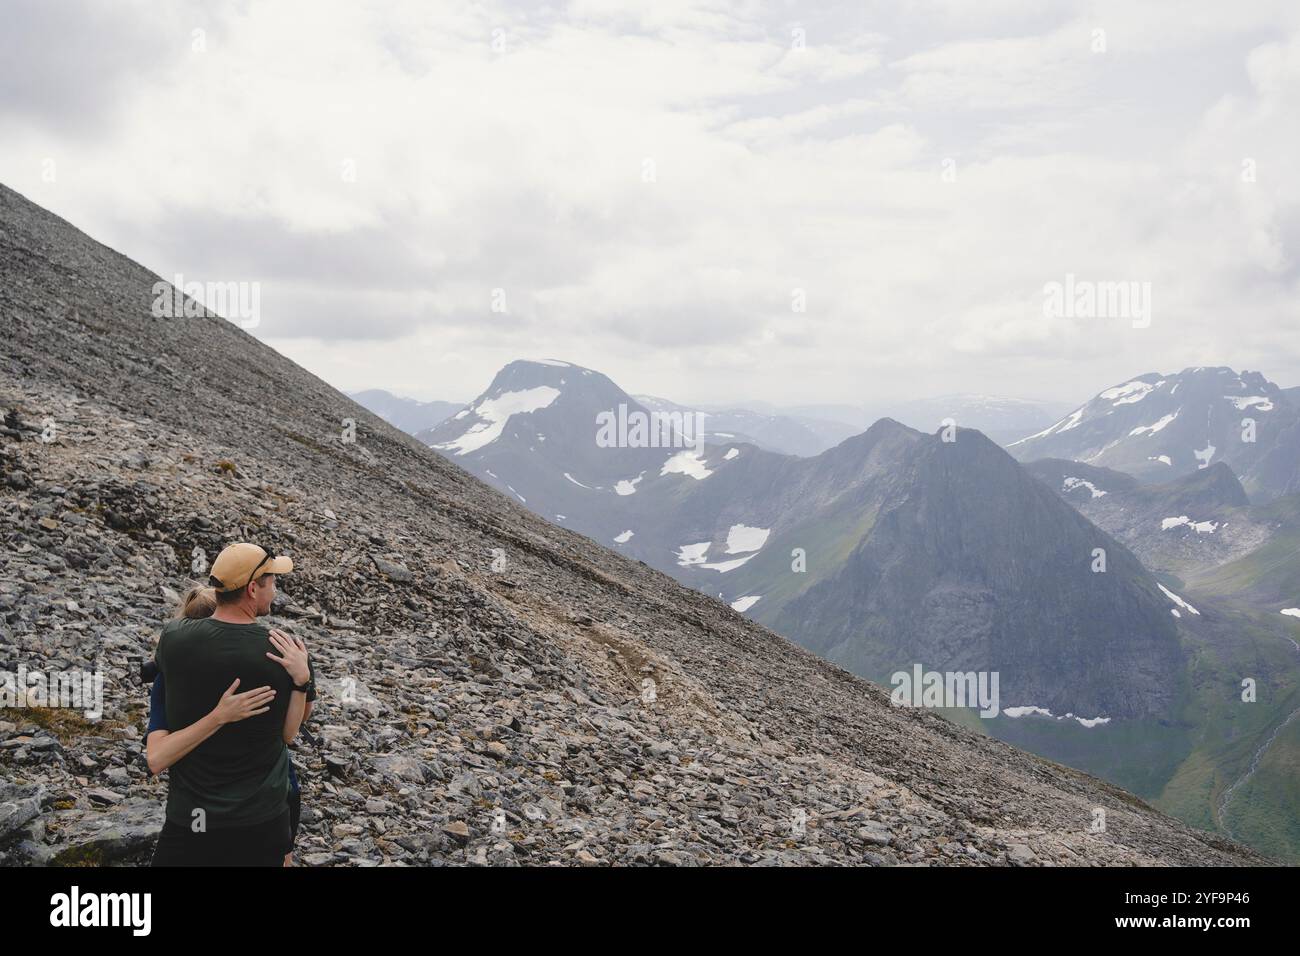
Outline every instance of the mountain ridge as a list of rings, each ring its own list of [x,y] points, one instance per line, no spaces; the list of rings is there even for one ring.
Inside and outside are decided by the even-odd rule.
[[[1237,372],[1225,366],[1192,367],[1175,374],[1146,373],[1104,390],[1046,429],[1006,446],[1022,462],[1046,458],[1069,459],[1125,472],[1145,482],[1159,482],[1193,472],[1220,461],[1229,463],[1252,499],[1265,500],[1300,491],[1300,407],[1288,393],[1256,371]]]
[[[1004,687],[1060,709],[1100,716],[1152,715],[1172,705],[1173,697],[1156,676],[1166,669],[1178,670],[1174,623],[1156,583],[1126,549],[1026,475],[1008,454],[976,430],[951,428],[929,435],[887,417],[812,458],[784,456],[740,443],[706,442],[687,450],[640,447],[597,448],[591,422],[634,401],[607,377],[585,369],[576,387],[552,367],[516,360],[505,367],[469,408],[471,415],[439,425],[430,443],[532,508],[743,609],[747,614],[863,676],[879,681],[921,659],[940,669],[965,669],[983,652],[976,671],[1000,670],[989,658],[991,631],[1018,651],[1001,655]],[[892,527],[882,524],[917,502],[922,504],[888,546],[889,561],[910,560],[914,571],[905,582],[929,581],[926,590],[896,589],[887,603],[864,608],[840,599],[881,583],[867,566],[849,568],[851,557]],[[490,432],[476,412],[547,388],[545,404],[521,409]],[[944,592],[967,594],[989,618],[973,632],[955,609],[942,610]],[[1069,632],[1077,643],[1066,670],[1034,649],[1056,645],[1039,632]],[[1102,575],[1088,569],[1096,548],[1107,550],[1110,566]],[[933,546],[946,529],[976,529],[942,547]],[[789,554],[804,553],[813,573],[791,572]],[[1056,611],[1042,611],[1039,590],[1057,593]],[[942,474],[945,490],[925,491],[918,482]],[[914,623],[925,605],[938,616],[920,630]],[[981,520],[995,503],[1002,506],[1000,524]],[[1028,513],[1045,515],[1038,528],[1024,522]],[[938,644],[930,638],[935,630],[950,635]],[[1044,573],[1037,586],[1029,583],[1033,571]]]
[[[1296,688],[1284,619],[1205,592],[1199,576],[1190,592],[1185,578],[1207,554],[1203,545],[1229,544],[1243,554],[1257,541],[1251,526],[1234,520],[1228,534],[1204,535],[1200,506],[1212,502],[1237,510],[1246,494],[1228,465],[1220,461],[1164,484],[1145,485],[1119,471],[1063,460],[1021,465],[979,431],[946,426],[929,435],[888,418],[813,458],[783,456],[741,443],[714,442],[690,450],[602,448],[600,479],[571,464],[593,451],[591,421],[629,397],[605,378],[607,392],[597,401],[556,402],[521,414],[488,445],[460,460],[537,511],[659,569],[862,676],[883,683],[919,664],[930,670],[1000,674],[1004,708],[997,719],[974,721],[983,732],[1129,787],[1203,826],[1237,826],[1259,844],[1296,857],[1300,839],[1281,775],[1291,749],[1283,734],[1252,789],[1238,788],[1227,810],[1213,800],[1235,785],[1254,738],[1267,738]],[[1130,519],[1112,522],[1138,496],[1151,508],[1184,507],[1168,526],[1156,515],[1149,530],[1129,537]],[[573,456],[547,462],[525,436],[543,430],[568,436]],[[1231,704],[1242,673],[1268,686],[1260,707],[1247,714]],[[515,387],[537,386],[524,362],[515,366]],[[1168,566],[1157,556],[1181,547],[1182,561]],[[448,423],[444,436],[455,442],[466,424]],[[491,468],[473,459],[491,450]],[[1057,471],[1040,487],[1043,466]]]
[[[86,728],[27,711],[0,722],[0,802],[16,808],[0,830],[0,859],[7,863],[140,862],[161,822],[162,787],[138,766],[145,692],[131,678],[134,657],[147,656],[174,591],[191,579],[191,555],[248,533],[294,555],[299,567],[283,582],[287,602],[272,619],[306,637],[322,681],[317,748],[296,748],[305,793],[300,852],[308,865],[447,862],[470,864],[944,863],[1256,864],[1265,858],[1231,841],[1187,827],[1114,786],[965,730],[931,712],[890,707],[887,694],[663,575],[536,517],[229,323],[214,316],[160,322],[149,314],[152,274],[0,185],[0,312],[7,328],[0,377],[5,416],[0,469],[6,548],[0,566],[5,658],[79,667],[98,660],[107,674],[105,721]],[[1096,806],[1107,809],[1106,832],[1089,833]],[[342,439],[345,418],[356,420],[355,442]],[[790,828],[802,812],[807,833]]]

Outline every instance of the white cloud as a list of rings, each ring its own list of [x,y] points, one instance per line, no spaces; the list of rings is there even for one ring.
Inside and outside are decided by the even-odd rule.
[[[625,387],[696,401],[741,397],[850,401],[938,390],[1002,391],[1072,400],[1149,369],[1220,363],[1259,369],[1288,385],[1300,378],[1300,339],[1278,333],[1294,325],[1300,216],[1300,24],[1293,4],[995,2],[798,10],[760,3],[580,3],[529,10],[496,4],[342,3],[175,6],[166,18],[130,3],[105,22],[86,7],[82,24],[121,39],[130,56],[67,41],[41,5],[19,3],[6,23],[9,77],[61,77],[35,96],[0,97],[0,179],[164,275],[263,282],[263,322],[255,333],[344,389],[386,384],[422,398],[476,395],[498,367],[527,349],[602,369]],[[1042,319],[1041,288],[1071,272],[1083,279],[1151,281],[1153,324]],[[207,29],[206,53],[190,49],[195,25]],[[1106,53],[1089,49],[1094,28],[1106,29]],[[494,289],[504,290],[508,312],[491,311]],[[58,164],[55,183],[41,177],[47,159]],[[808,310],[790,308],[800,289]],[[1258,176],[1242,182],[1247,158]]]

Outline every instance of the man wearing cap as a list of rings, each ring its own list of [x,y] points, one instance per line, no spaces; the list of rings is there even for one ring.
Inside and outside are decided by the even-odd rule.
[[[290,761],[286,744],[298,731],[312,687],[312,673],[303,642],[269,630],[255,621],[269,612],[276,593],[276,576],[293,570],[292,560],[255,544],[239,543],[226,547],[213,564],[209,583],[216,591],[216,609],[210,617],[172,620],[162,630],[155,657],[166,684],[166,719],[170,727],[186,727],[203,721],[234,681],[244,689],[269,688],[273,695],[263,710],[238,722],[206,727],[206,734],[170,768],[166,816],[152,865],[282,865],[291,842],[288,800]]]

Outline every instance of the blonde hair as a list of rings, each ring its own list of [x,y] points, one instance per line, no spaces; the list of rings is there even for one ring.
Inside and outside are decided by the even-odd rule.
[[[184,593],[174,617],[192,619],[205,618],[212,615],[216,607],[216,592],[213,587],[203,586],[193,586]]]

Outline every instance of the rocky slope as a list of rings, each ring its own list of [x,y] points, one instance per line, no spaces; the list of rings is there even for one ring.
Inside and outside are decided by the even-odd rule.
[[[7,667],[100,668],[106,676],[104,719],[90,722],[67,710],[18,709],[0,715],[0,862],[133,862],[145,859],[162,813],[163,783],[147,778],[141,759],[146,690],[133,678],[133,659],[148,656],[173,594],[194,577],[193,562],[237,536],[267,543],[297,559],[277,621],[306,638],[324,690],[307,740],[295,747],[306,802],[299,854],[308,864],[933,863],[1250,864],[1262,859],[1237,844],[1185,827],[1117,788],[963,729],[931,713],[891,708],[886,694],[663,575],[540,519],[372,415],[231,324],[215,317],[158,320],[150,316],[152,274],[0,186],[0,404],[7,414],[0,435],[0,661]],[[1089,833],[1095,806],[1106,808],[1106,832]],[[343,442],[345,418],[357,420],[356,442]]]

